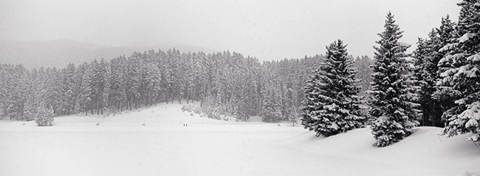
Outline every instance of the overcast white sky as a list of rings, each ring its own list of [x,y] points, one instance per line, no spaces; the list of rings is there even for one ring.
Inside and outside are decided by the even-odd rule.
[[[456,4],[460,0],[262,0],[190,0],[153,0],[149,1],[131,0],[80,0],[76,1],[68,0],[0,0],[0,40],[15,40],[20,41],[65,39],[111,46],[121,46],[136,43],[167,44],[177,44],[199,46],[218,51],[226,50],[235,51],[265,60],[302,57],[306,55],[325,54],[325,46],[340,38],[348,45],[348,52],[353,55],[367,55],[372,56],[374,51],[372,47],[379,38],[376,33],[382,32],[386,13],[391,10],[404,33],[403,42],[415,44],[418,37],[426,37],[431,28],[439,26],[441,17],[450,14],[453,20],[457,21],[459,8]]]

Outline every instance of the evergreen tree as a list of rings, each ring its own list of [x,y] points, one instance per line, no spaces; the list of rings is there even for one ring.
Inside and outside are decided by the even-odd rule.
[[[133,109],[131,108],[139,108],[140,104],[141,96],[140,92],[141,86],[141,70],[142,72],[141,63],[141,54],[137,52],[134,52],[128,59],[126,64],[127,66],[125,77],[125,84],[127,101],[125,106],[131,110]]]
[[[113,105],[118,109],[121,111],[123,110],[126,100],[127,100],[126,95],[125,80],[124,82],[126,71],[126,58],[122,56],[114,59],[111,62],[111,73],[110,84],[109,105]]]
[[[355,60],[355,66],[357,70],[356,78],[360,79],[361,80],[360,83],[361,89],[359,93],[360,96],[365,96],[367,91],[371,89],[370,81],[371,83],[371,76],[372,72],[371,65],[373,65],[374,60],[367,56],[360,56],[362,57],[357,57]]]
[[[436,83],[440,77],[439,76],[439,69],[438,64],[441,58],[444,56],[445,52],[441,52],[440,49],[450,42],[450,38],[452,37],[454,29],[454,23],[450,22],[448,15],[446,18],[442,18],[442,20],[440,28],[434,29],[430,32],[427,39],[419,39],[417,48],[414,52],[415,63],[415,67],[413,76],[419,89],[417,90],[419,98],[418,102],[421,106],[423,113],[421,123],[421,125],[443,127],[441,116],[445,110],[451,107],[453,103],[452,99],[441,95],[441,89],[443,88],[437,86]]]
[[[263,123],[264,122],[275,122],[279,121],[281,117],[281,113],[280,108],[277,102],[274,101],[275,94],[273,90],[266,90],[265,95],[268,96],[264,98],[264,102],[263,102],[261,114]]]
[[[81,78],[79,82],[81,83],[79,94],[78,96],[79,100],[79,110],[85,112],[85,115],[87,115],[89,110],[91,111],[91,114],[93,114],[93,105],[92,107],[93,99],[93,93],[94,91],[91,84],[93,76],[93,72],[92,68],[89,64],[85,63],[79,67],[79,73],[81,73]]]
[[[381,38],[377,43],[380,47],[375,47],[375,62],[373,66],[372,83],[371,97],[370,106],[371,106],[370,115],[376,119],[371,126],[372,132],[376,141],[373,146],[383,147],[399,141],[414,132],[412,128],[417,125],[415,108],[416,104],[412,102],[413,94],[408,89],[408,84],[409,64],[405,58],[408,56],[404,51],[410,46],[397,41],[401,38],[403,33],[395,22],[393,15],[389,12],[386,17],[385,25],[385,29],[382,33],[378,34]]]
[[[442,69],[440,74],[441,78],[437,84],[445,89],[444,93],[448,93],[450,97],[455,97],[455,105],[443,114],[444,118],[449,122],[442,133],[448,136],[452,136],[469,132],[475,133],[470,139],[475,142],[480,140],[480,126],[478,122],[480,118],[478,111],[480,110],[480,24],[480,0],[464,0],[458,4],[461,8],[456,32],[458,37],[454,39],[454,43],[447,45],[441,49],[447,52],[446,56],[440,60],[439,65]]]
[[[42,86],[42,77],[41,72],[36,70],[37,69],[33,69],[30,75],[28,86],[29,86],[29,92],[28,90],[27,98],[24,109],[23,109],[25,117],[26,120],[31,121],[29,120],[34,120],[37,108],[42,102],[42,90],[44,86],[43,84]]]
[[[316,132],[318,136],[322,135],[327,137],[333,135],[363,126],[366,118],[360,115],[359,100],[357,96],[360,89],[358,82],[355,78],[356,71],[353,67],[353,60],[348,57],[346,47],[340,39],[327,47],[327,56],[322,67],[315,72],[315,74],[309,82],[306,89],[306,98],[302,124],[307,128]]]
[[[413,77],[416,89],[417,96],[419,97],[417,103],[419,103],[423,112],[421,122],[420,120],[420,125],[426,126],[431,125],[430,121],[431,117],[435,117],[437,115],[433,113],[437,110],[438,103],[432,99],[431,94],[435,91],[434,84],[436,80],[435,73],[436,72],[431,69],[435,69],[434,64],[430,62],[428,56],[431,51],[430,40],[426,40],[419,38],[417,43],[417,47],[414,52],[414,56],[415,60],[414,63],[415,67],[413,70]],[[428,35],[431,37],[435,35],[434,30]]]
[[[75,74],[76,69],[74,65],[75,64],[68,64],[67,68],[62,71],[63,82],[62,85],[63,98],[62,103],[62,113],[68,115],[74,112],[75,104],[75,102],[76,104],[74,91],[75,91]]]
[[[35,120],[38,126],[52,126],[52,124],[54,120],[54,113],[52,107],[46,108],[42,105],[40,105],[37,109],[35,115]]]
[[[100,111],[101,115],[108,106],[108,98],[110,91],[110,83],[111,71],[110,64],[102,58],[98,66],[99,66],[97,71],[99,76],[97,85],[99,88],[97,103],[97,115]]]
[[[445,71],[454,68],[454,66],[445,62],[445,64],[440,64],[440,60],[446,56],[448,49],[441,49],[455,42],[455,38],[457,38],[457,33],[455,29],[456,28],[456,24],[450,21],[448,17],[442,20],[440,28],[437,29],[438,36],[434,48],[433,53],[435,53],[435,62],[438,68],[437,75],[437,79],[435,85],[436,90],[432,96],[435,101],[440,102],[441,110],[441,120],[445,127],[446,123],[446,120],[451,117],[451,114],[455,114],[455,101],[458,95],[452,90],[450,86],[445,86],[437,83],[441,79],[440,74]]]

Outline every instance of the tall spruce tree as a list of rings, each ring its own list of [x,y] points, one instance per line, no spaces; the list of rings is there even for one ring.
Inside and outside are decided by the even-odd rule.
[[[340,39],[327,47],[327,56],[322,67],[319,68],[311,77],[305,90],[306,97],[302,123],[307,128],[316,132],[316,136],[330,136],[356,128],[363,126],[366,118],[360,115],[359,100],[357,96],[360,89],[358,82],[355,78],[356,71],[353,67],[353,59],[348,56],[346,47]]]
[[[429,34],[430,39],[426,39],[419,38],[417,43],[417,47],[413,54],[414,59],[414,67],[412,76],[415,81],[416,92],[418,97],[417,103],[419,103],[423,113],[420,121],[420,125],[427,126],[431,126],[436,123],[432,120],[435,119],[439,111],[439,103],[433,99],[431,95],[432,95],[435,90],[436,72],[436,64],[431,62],[431,58],[432,48],[431,44],[432,42],[432,37],[436,37],[436,33],[433,29]]]
[[[444,113],[443,117],[447,119],[448,123],[443,132],[446,136],[452,136],[469,132],[475,134],[468,139],[475,142],[480,141],[480,127],[479,123],[480,119],[480,33],[480,0],[464,0],[458,4],[461,8],[458,23],[456,30],[458,38],[454,38],[454,43],[447,45],[440,50],[447,51],[445,57],[440,60],[439,65],[442,69],[440,74],[441,78],[437,84],[447,91],[442,92],[448,93],[450,97],[455,97],[455,105]]]
[[[386,17],[385,26],[385,31],[378,34],[381,38],[377,43],[381,46],[374,47],[376,51],[374,56],[375,60],[373,67],[372,82],[371,98],[370,103],[371,109],[370,114],[375,120],[371,126],[372,132],[376,141],[373,145],[379,147],[386,146],[398,141],[413,133],[412,128],[417,125],[415,108],[416,104],[410,101],[414,95],[408,88],[409,84],[408,76],[410,70],[410,66],[406,58],[408,56],[405,52],[409,46],[398,41],[403,36],[398,25],[395,23],[394,16],[389,12]]]
[[[438,63],[446,53],[439,50],[451,41],[449,40],[453,35],[454,27],[454,23],[450,21],[449,16],[445,18],[442,18],[441,27],[434,29],[428,34],[428,39],[419,39],[417,48],[414,52],[415,63],[415,67],[413,76],[417,83],[418,89],[419,102],[421,106],[423,114],[423,117],[421,121],[421,125],[442,127],[445,126],[441,117],[444,111],[452,106],[453,102],[451,98],[442,93],[441,88],[435,84],[440,79]]]

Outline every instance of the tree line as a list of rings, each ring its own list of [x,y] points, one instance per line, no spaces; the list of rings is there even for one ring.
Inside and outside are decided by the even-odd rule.
[[[120,111],[136,109],[143,106],[150,106],[161,102],[174,103],[199,101],[202,107],[214,109],[221,114],[234,116],[241,120],[247,120],[250,116],[263,115],[265,122],[273,122],[295,118],[304,96],[303,89],[307,77],[312,69],[319,65],[322,56],[305,57],[300,59],[286,59],[278,61],[269,61],[261,62],[252,57],[245,57],[239,53],[229,51],[206,54],[202,52],[182,53],[174,48],[165,52],[161,50],[155,51],[135,52],[129,57],[122,56],[109,60],[101,59],[79,65],[70,64],[63,68],[35,68],[30,70],[20,65],[12,65],[4,64],[0,65],[0,114],[7,115],[10,119],[25,120],[32,120],[42,112],[51,112],[54,116],[67,115],[82,112],[86,114],[103,114],[109,107]]]

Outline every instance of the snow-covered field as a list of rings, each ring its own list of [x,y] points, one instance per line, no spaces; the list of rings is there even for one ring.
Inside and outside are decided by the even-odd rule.
[[[376,148],[371,145],[374,141],[369,129],[359,129],[327,138],[316,138],[313,132],[308,132],[299,126],[293,127],[289,124],[273,124],[254,122],[230,122],[207,119],[181,111],[181,104],[161,104],[154,107],[107,116],[86,116],[78,115],[55,118],[54,127],[39,127],[33,122],[0,121],[0,175],[14,176],[19,175],[182,175],[276,175],[382,175],[387,175],[480,176],[480,147],[466,140],[467,136],[463,135],[451,138],[447,138],[437,135],[439,128],[417,128],[413,135],[400,142],[386,148]]]

